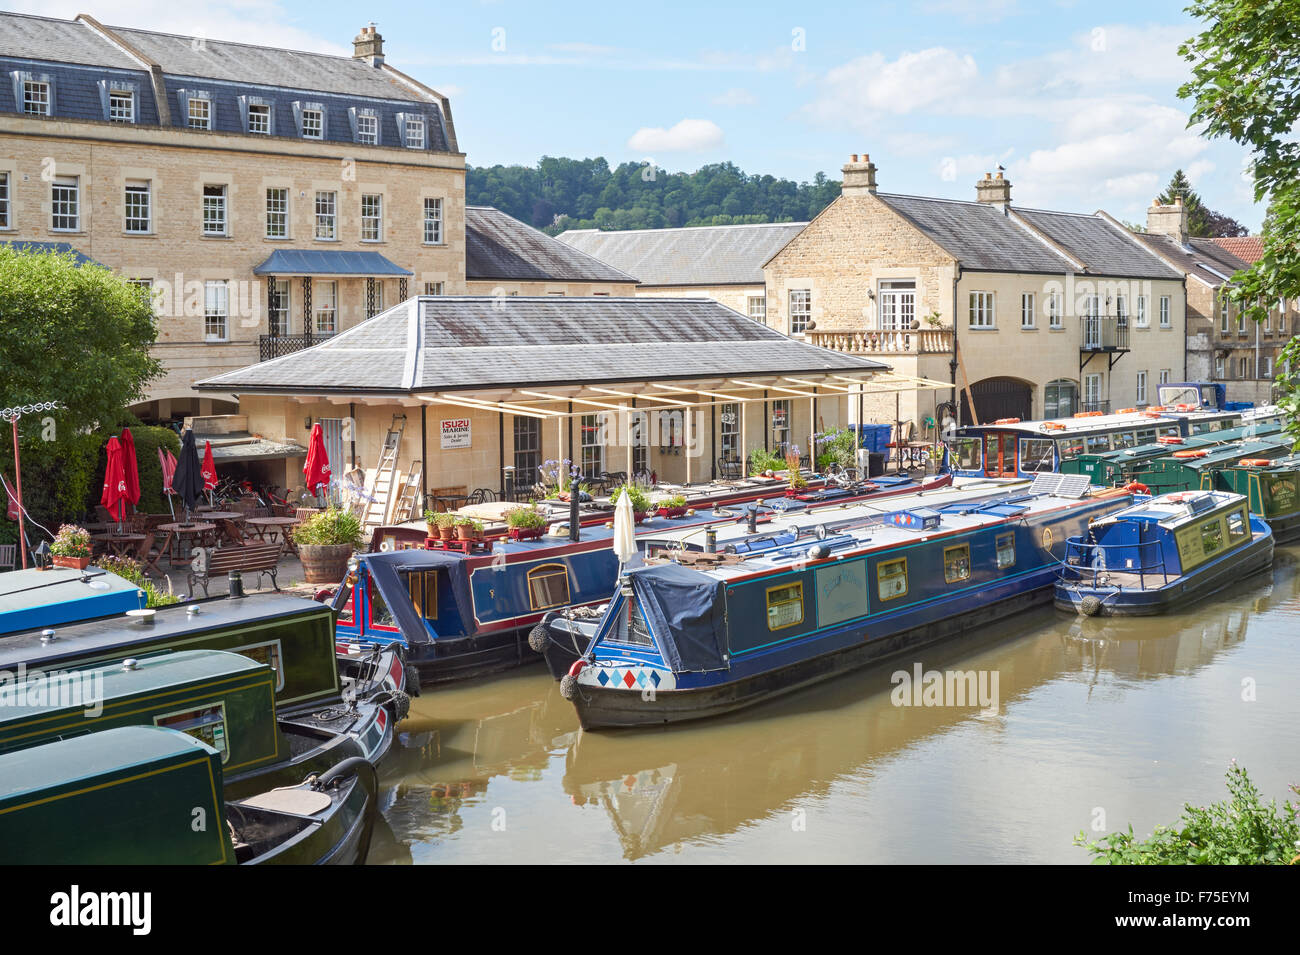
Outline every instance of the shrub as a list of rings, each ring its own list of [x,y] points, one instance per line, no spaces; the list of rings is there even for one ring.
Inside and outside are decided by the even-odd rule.
[[[363,535],[361,522],[348,510],[336,507],[330,507],[306,520],[295,528],[293,532],[295,541],[300,545],[317,546],[350,545],[355,549],[362,547]]]
[[[180,598],[169,591],[165,592],[144,574],[142,565],[134,559],[108,556],[99,560],[97,564],[100,568],[115,574],[131,582],[146,593],[146,608],[155,608],[180,603]]]
[[[505,519],[508,526],[514,528],[534,528],[545,527],[547,523],[547,517],[537,508],[533,506],[520,506],[508,509],[505,513]]]
[[[53,555],[74,558],[85,558],[91,556],[91,540],[89,531],[84,528],[70,524],[65,524],[60,527],[49,550]]]
[[[848,429],[842,429],[821,435],[819,441],[822,450],[815,460],[819,470],[834,464],[844,467],[852,467],[856,462],[857,437],[854,432]]]
[[[645,513],[651,510],[651,502],[648,490],[634,484],[627,484],[619,488],[620,492],[628,495],[635,513]],[[616,504],[620,495],[616,494],[613,499]]]
[[[687,500],[685,496],[681,494],[675,494],[660,500],[657,506],[665,508],[677,508],[686,506]]]
[[[750,451],[750,476],[760,476],[769,471],[782,470],[785,466],[784,458],[779,454],[759,448],[755,448]]]

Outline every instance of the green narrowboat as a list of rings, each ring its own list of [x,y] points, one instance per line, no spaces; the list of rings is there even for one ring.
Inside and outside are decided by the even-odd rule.
[[[1201,488],[1227,490],[1244,495],[1248,498],[1251,511],[1262,516],[1272,528],[1275,538],[1280,543],[1300,538],[1300,455],[1266,460],[1267,456],[1261,455],[1257,457],[1243,456],[1233,463],[1203,474]]]
[[[359,864],[365,860],[377,813],[378,790],[374,768],[364,760],[349,760],[322,776],[230,801],[224,793],[222,753],[190,734],[158,726],[123,726],[0,755],[0,862],[7,864],[87,865],[181,864]]]
[[[1132,473],[1132,479],[1146,486],[1152,494],[1201,489],[1217,470],[1235,464],[1242,459],[1267,460],[1283,456],[1286,452],[1285,447],[1269,442],[1250,441],[1206,448],[1179,449],[1166,456],[1146,462]],[[1206,490],[1215,489],[1211,481]]]
[[[1280,447],[1287,447],[1287,439],[1282,435],[1280,422],[1265,421],[1258,424],[1181,437],[1169,436],[1132,447],[1120,446],[1087,451],[1062,460],[1060,467],[1062,473],[1087,475],[1093,485],[1105,487],[1119,486],[1134,480],[1134,473],[1151,461],[1168,455],[1175,450],[1205,448],[1246,440],[1269,442],[1276,440]]]

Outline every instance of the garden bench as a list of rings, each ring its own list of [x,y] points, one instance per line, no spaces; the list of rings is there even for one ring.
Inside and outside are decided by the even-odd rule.
[[[211,580],[234,571],[258,573],[258,587],[264,574],[270,574],[275,589],[280,590],[277,579],[278,563],[283,553],[283,540],[272,543],[249,543],[218,548],[196,548],[187,582],[192,595],[196,583],[202,586],[206,598]]]

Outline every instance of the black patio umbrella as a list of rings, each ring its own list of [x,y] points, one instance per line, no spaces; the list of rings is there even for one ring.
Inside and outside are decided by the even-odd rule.
[[[204,479],[202,473],[202,467],[192,429],[188,429],[182,434],[181,449],[172,484],[174,490],[183,503],[187,521],[197,502],[201,498],[204,488]]]

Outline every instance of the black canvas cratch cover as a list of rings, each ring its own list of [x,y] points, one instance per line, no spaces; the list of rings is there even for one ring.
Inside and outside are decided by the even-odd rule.
[[[372,580],[397,622],[408,644],[429,643],[430,639],[424,621],[413,606],[406,582],[401,578],[400,573],[446,570],[456,603],[467,626],[473,619],[472,603],[467,571],[462,556],[450,553],[412,549],[366,555],[364,562],[369,569]]]
[[[729,669],[725,628],[725,597],[722,582],[677,564],[667,564],[638,570],[630,574],[634,594],[659,644],[667,663],[673,672],[702,672]]]

